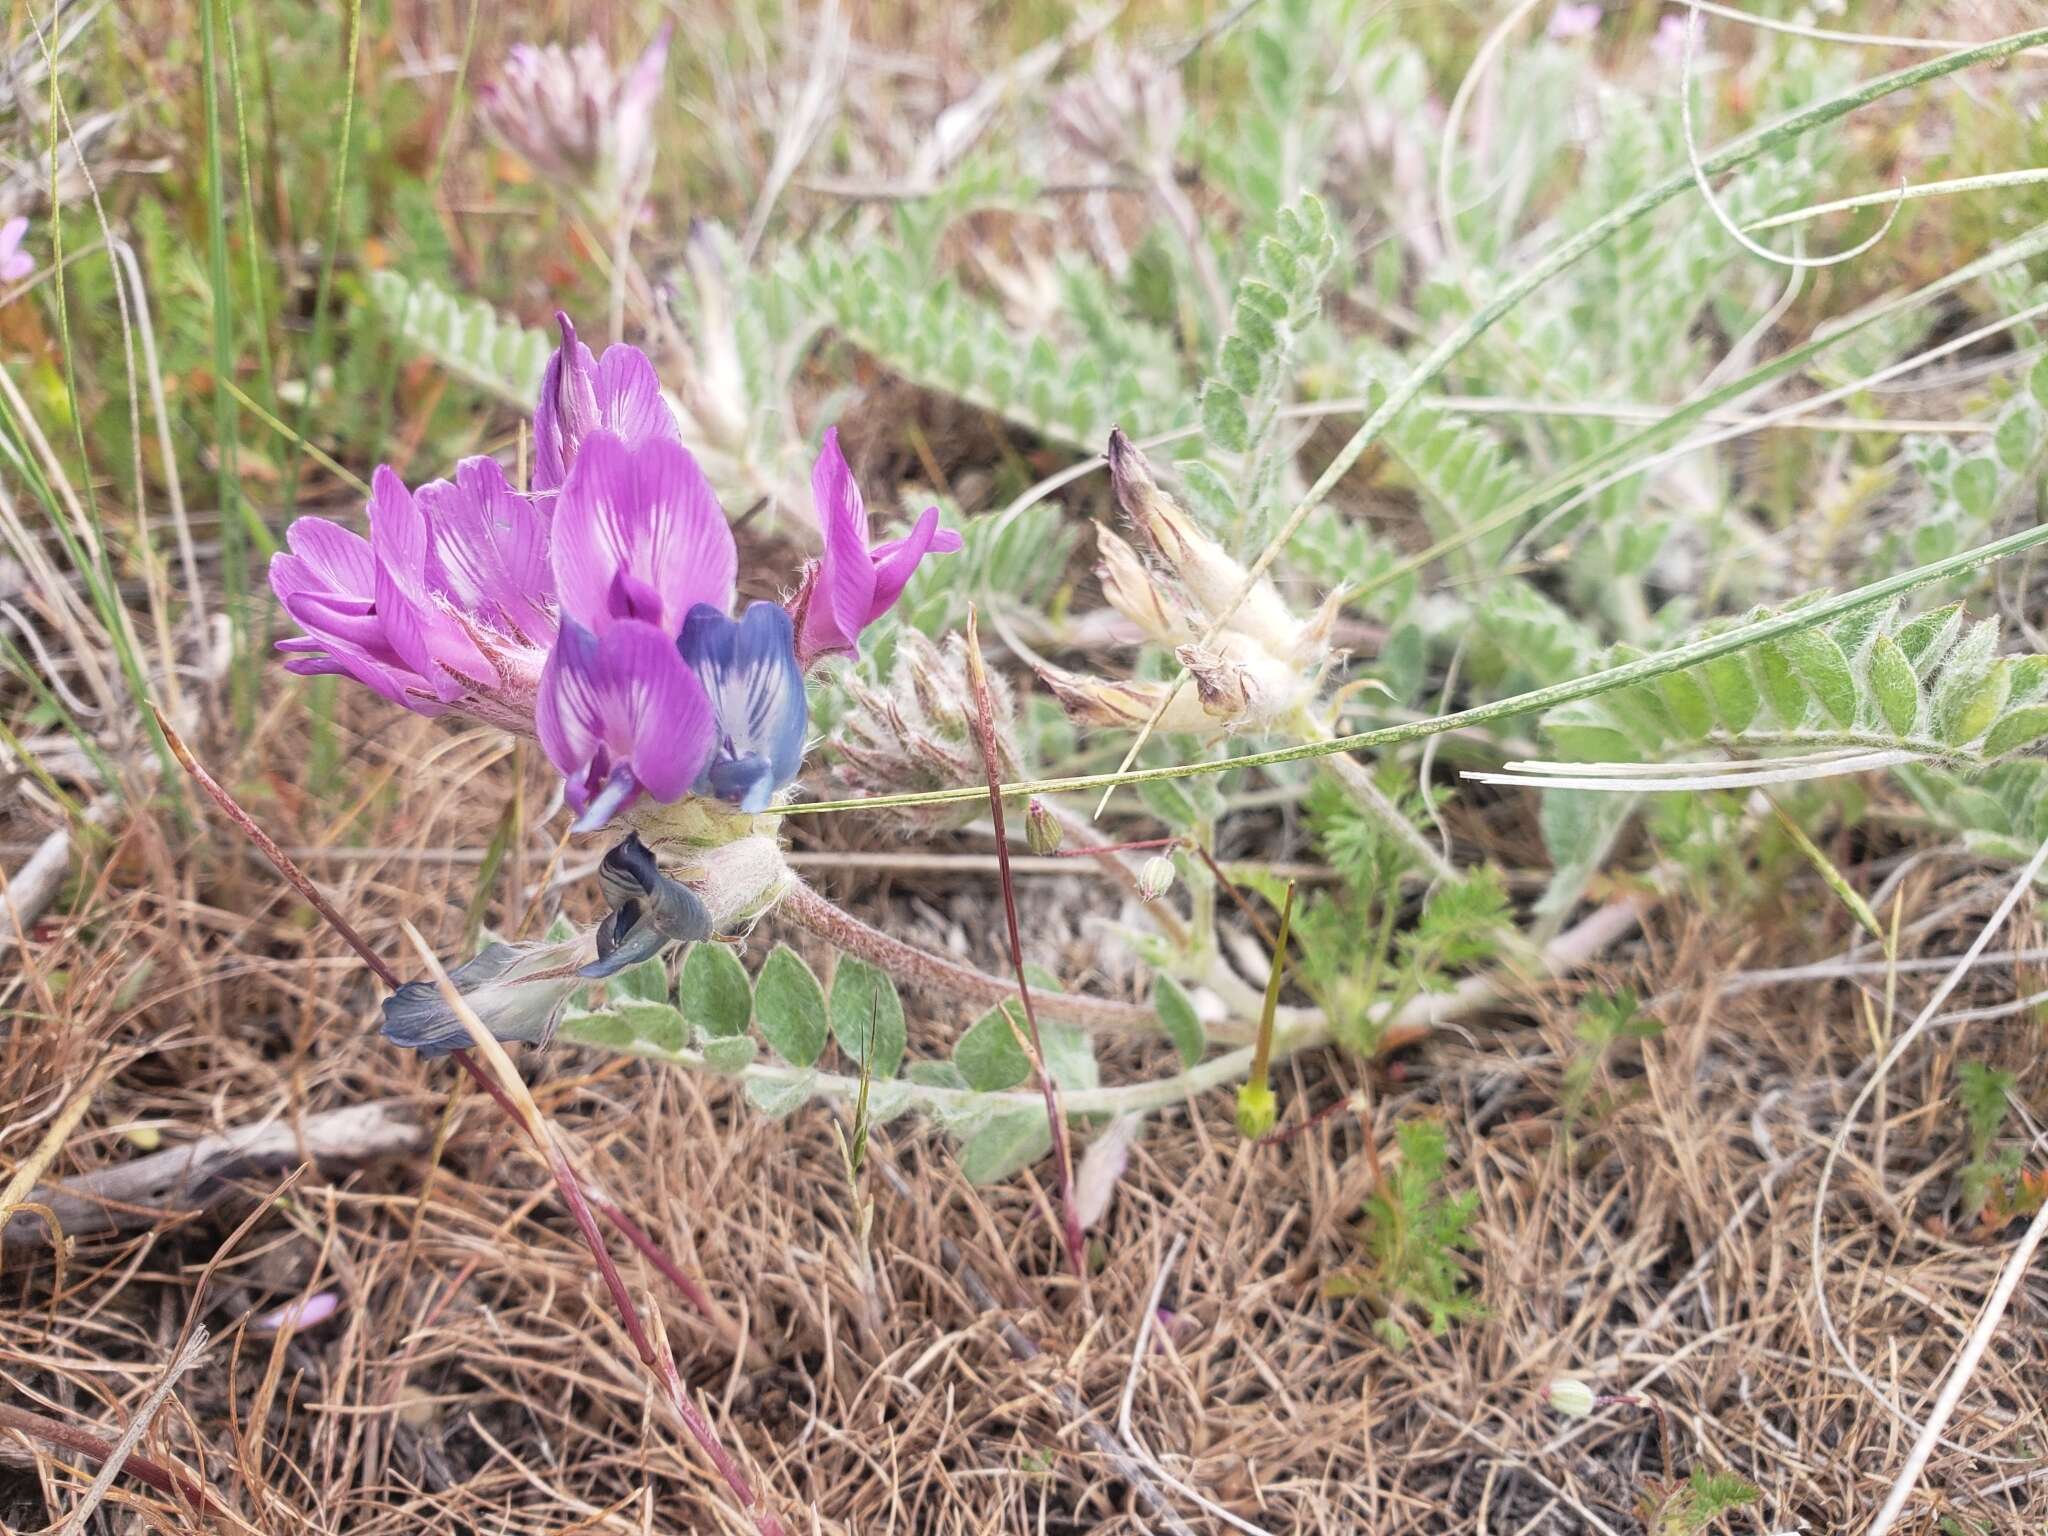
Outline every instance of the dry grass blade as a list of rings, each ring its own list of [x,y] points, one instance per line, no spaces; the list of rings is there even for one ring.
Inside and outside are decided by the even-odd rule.
[[[482,1023],[417,930],[408,922],[404,930],[443,998],[468,1031],[511,1115],[527,1132],[554,1179],[604,1282],[631,1342],[671,1408],[763,1536],[786,1536],[780,1520],[762,1506],[752,1483],[683,1386],[664,1337],[659,1345],[650,1337],[608,1251],[576,1172],[563,1154],[546,1120],[503,1047]]]
[[[210,1341],[205,1328],[194,1328],[109,1452],[85,1495],[66,1520],[58,1536],[79,1536],[127,1463],[161,1407],[183,1375],[197,1363]]]
[[[968,675],[977,711],[977,732],[986,770],[1008,944],[1028,1031],[1029,1054],[1044,1096],[1060,1191],[1064,1245],[1076,1279],[1086,1284],[1085,1240],[1074,1192],[1071,1141],[1060,1104],[1058,1085],[1045,1062],[1024,959],[1006,831],[993,703],[978,639],[976,610],[970,603],[965,628]]]

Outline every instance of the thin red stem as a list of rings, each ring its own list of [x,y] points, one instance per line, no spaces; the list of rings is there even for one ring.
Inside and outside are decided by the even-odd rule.
[[[14,1430],[31,1438],[104,1464],[113,1455],[114,1444],[82,1428],[6,1404],[0,1404],[0,1429]],[[130,1453],[124,1460],[121,1469],[160,1493],[180,1498],[206,1513],[222,1513],[222,1507],[200,1484],[140,1454]]]
[[[1161,849],[1178,846],[1185,840],[1177,835],[1068,849],[1064,848],[1053,850],[1051,856],[1064,858],[1097,857],[1110,854]]]
[[[1053,1076],[1045,1064],[1030,987],[1026,976],[1007,840],[992,698],[980,653],[974,606],[969,604],[966,628],[966,646],[969,675],[975,696],[980,744],[984,760],[1009,947],[1019,994],[1030,1034],[1033,1060],[1043,1092],[1056,1161],[1062,1203],[1064,1244],[1076,1278],[1086,1282],[1085,1253],[1082,1226],[1074,1198],[1070,1141]]]

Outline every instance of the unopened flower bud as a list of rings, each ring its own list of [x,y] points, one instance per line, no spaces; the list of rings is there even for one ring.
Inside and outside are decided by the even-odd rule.
[[[1034,797],[1028,803],[1026,819],[1027,840],[1032,853],[1041,856],[1048,856],[1057,852],[1064,841],[1064,828],[1058,819],[1042,801]]]
[[[1277,1120],[1277,1106],[1275,1097],[1268,1083],[1247,1081],[1239,1087],[1236,1102],[1236,1122],[1241,1135],[1250,1140],[1255,1140],[1270,1132]]]
[[[1258,642],[1275,657],[1292,657],[1300,646],[1302,629],[1269,579],[1263,577],[1237,602],[1250,573],[1159,487],[1144,456],[1121,430],[1112,430],[1107,452],[1114,490],[1121,506],[1213,626],[1228,613],[1227,627]]]
[[[1596,1395],[1589,1385],[1577,1379],[1561,1378],[1552,1382],[1547,1393],[1549,1406],[1554,1410],[1569,1417],[1581,1418],[1591,1415],[1596,1404]]]
[[[1164,856],[1156,855],[1147,859],[1140,869],[1138,877],[1141,897],[1147,901],[1156,900],[1165,895],[1174,883],[1176,872],[1172,860]]]

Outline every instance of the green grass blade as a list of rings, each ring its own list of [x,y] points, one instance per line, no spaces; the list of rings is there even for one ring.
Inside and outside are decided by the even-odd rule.
[[[1253,768],[1335,754],[1380,749],[1559,706],[1657,678],[1754,645],[1830,622],[1848,612],[2048,543],[2047,523],[1792,611],[1581,677],[1461,711],[1332,739],[1206,762],[1002,785],[1005,797],[1114,788],[1136,783]],[[780,810],[783,816],[966,802],[986,797],[987,787],[954,789],[792,805]]]

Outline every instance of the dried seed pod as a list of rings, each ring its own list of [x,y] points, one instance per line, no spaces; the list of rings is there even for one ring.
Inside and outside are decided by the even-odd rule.
[[[1039,798],[1033,797],[1028,803],[1026,819],[1027,840],[1032,852],[1040,856],[1048,856],[1057,852],[1064,841],[1064,827],[1051,810]]]

